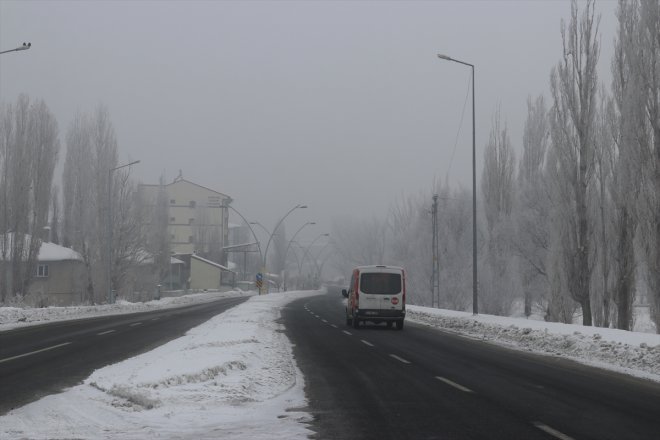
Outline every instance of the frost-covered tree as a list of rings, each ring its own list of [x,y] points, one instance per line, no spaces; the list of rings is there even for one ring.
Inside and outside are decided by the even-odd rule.
[[[31,103],[27,95],[20,95],[16,103],[3,106],[0,112],[0,157],[1,163],[0,174],[0,216],[2,240],[3,281],[0,285],[0,299],[5,300],[7,296],[26,293],[36,272],[36,260],[41,243],[44,227],[48,226],[48,221],[53,173],[59,150],[59,143],[57,122],[45,103],[41,100]]]
[[[556,151],[558,178],[562,181],[557,196],[562,197],[564,212],[556,212],[557,230],[563,256],[567,287],[572,297],[581,306],[584,325],[593,325],[590,294],[590,283],[592,264],[590,260],[592,227],[588,207],[588,187],[594,174],[594,131],[596,110],[597,78],[596,68],[599,55],[598,33],[599,19],[595,17],[594,2],[588,1],[582,14],[578,16],[577,2],[573,0],[571,4],[571,17],[568,25],[562,20],[561,29],[563,52],[561,60],[551,72],[551,90],[554,102],[551,113],[552,148]]]
[[[656,325],[656,329],[660,334],[660,162],[660,1],[643,0],[639,4],[637,16],[639,24],[636,29],[635,48],[630,50],[635,56],[633,73],[640,95],[640,99],[645,130],[638,132],[641,156],[643,184],[638,208],[640,216],[644,256],[646,261],[647,279],[651,309],[651,316]]]
[[[486,313],[505,315],[509,314],[515,298],[516,288],[514,281],[514,265],[512,247],[514,232],[512,217],[514,194],[514,179],[515,157],[506,126],[502,126],[499,109],[494,116],[489,140],[484,153],[484,165],[481,183],[485,213],[487,245],[484,264],[481,273],[481,302]]]
[[[96,202],[93,190],[96,186],[94,182],[96,177],[93,170],[94,154],[91,141],[92,127],[88,114],[77,114],[69,126],[66,135],[66,153],[62,177],[63,191],[62,242],[65,247],[70,247],[80,253],[86,268],[83,300],[95,303],[93,272],[92,268],[99,264],[99,258],[95,227],[96,210],[95,206]]]
[[[107,108],[100,104],[91,115],[82,114],[77,116],[71,124],[67,132],[67,151],[63,174],[63,191],[64,195],[63,212],[63,243],[81,253],[86,266],[85,299],[93,303],[103,300],[107,291],[109,280],[107,274],[109,241],[109,225],[113,227],[113,242],[122,239],[117,234],[122,232],[122,225],[111,222],[118,214],[114,212],[111,220],[109,200],[109,184],[110,172],[117,164],[117,141]],[[121,207],[122,185],[114,185],[111,196],[113,207]],[[112,264],[110,279],[118,279],[114,274],[116,268]],[[113,176],[122,182],[121,171]]]
[[[514,241],[513,247],[520,260],[520,271],[524,300],[524,315],[530,317],[534,302],[547,302],[549,292],[548,273],[546,262],[550,245],[549,238],[549,195],[544,176],[544,170],[550,133],[547,109],[542,95],[533,100],[529,96],[527,101],[528,115],[525,123],[523,137],[523,152],[519,163],[517,185],[517,227],[518,239]]]

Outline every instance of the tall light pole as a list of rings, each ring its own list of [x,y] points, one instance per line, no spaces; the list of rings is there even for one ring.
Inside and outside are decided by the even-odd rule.
[[[17,48],[3,51],[0,52],[0,54],[17,51],[22,51],[30,49],[31,45],[31,43],[27,42],[29,43],[23,43],[22,46],[18,46]]]
[[[314,225],[317,223],[315,222],[311,222],[307,221],[309,222],[304,223],[293,235],[291,239],[289,241],[283,258],[285,266],[285,272],[286,270],[286,264],[288,252],[292,242],[294,241],[299,232],[301,232],[306,226],[310,225]],[[284,289],[286,292],[286,278],[284,278],[284,283],[285,289]]]
[[[475,108],[475,69],[473,64],[458,60],[442,54],[437,54],[438,58],[449,61],[465,65],[471,67],[472,77],[472,123],[473,127],[472,134],[472,160],[473,182],[473,314],[478,315],[478,296],[477,273],[477,228],[476,175],[476,143]]]
[[[308,245],[303,255],[302,259],[303,265],[306,258],[316,241],[322,237],[328,237],[331,235],[328,233],[321,233]]]
[[[276,225],[270,235],[263,257],[263,274],[266,278],[266,294],[268,291],[269,286],[267,276],[267,255],[270,244],[279,227],[283,222],[291,213],[297,209],[302,209],[307,208],[307,205],[298,204],[289,210],[280,220]]]
[[[244,221],[251,232],[256,243],[260,254],[260,259],[263,260],[263,256],[259,241],[255,233],[253,228],[251,226],[255,222],[250,222],[237,210],[229,204],[226,205],[226,206],[240,216],[243,221]]]
[[[107,259],[107,300],[108,304],[115,302],[112,293],[112,281],[111,277],[112,271],[112,180],[113,172],[122,168],[131,166],[140,162],[140,159],[132,162],[112,168],[108,170],[108,228],[107,232],[108,234]]]

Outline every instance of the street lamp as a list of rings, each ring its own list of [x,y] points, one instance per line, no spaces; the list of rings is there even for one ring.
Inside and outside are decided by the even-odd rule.
[[[253,228],[249,225],[256,224],[253,222],[248,222],[246,218],[237,210],[229,204],[226,204],[226,206],[240,216],[241,218],[246,224],[250,230],[257,245],[260,255],[260,257],[263,261],[263,256],[259,241],[255,233]]]
[[[315,222],[307,222],[301,226],[293,235],[291,239],[289,241],[286,249],[285,252],[283,260],[284,260],[285,269],[286,271],[286,267],[287,255],[292,242],[293,242],[295,238],[302,229],[309,225],[314,225],[317,223]],[[285,289],[284,289],[286,292],[286,278],[284,278],[284,283]]]
[[[475,80],[474,65],[469,63],[458,60],[442,54],[437,54],[438,58],[445,60],[454,62],[471,67],[472,77],[472,123],[473,127],[472,134],[472,139],[473,143],[472,150],[473,191],[473,314],[478,315],[478,297],[477,274],[477,222],[476,191],[476,144],[475,135],[476,131],[475,124]]]
[[[112,168],[108,170],[108,228],[107,232],[108,234],[107,259],[108,260],[107,265],[107,298],[108,304],[115,302],[112,293],[112,283],[111,279],[112,267],[112,180],[113,172],[122,168],[128,167],[135,164],[140,163],[140,159],[132,162]]]
[[[250,222],[250,225],[253,225],[261,227],[262,230],[265,231],[267,236],[269,237],[271,236],[271,232],[264,226],[259,222]]]
[[[282,223],[291,213],[297,209],[302,209],[307,208],[307,205],[298,204],[289,210],[280,220],[275,227],[270,235],[263,257],[263,274],[266,278],[266,294],[269,287],[267,277],[267,255],[270,244],[277,230]]]
[[[308,245],[303,256],[301,260],[302,260],[303,264],[305,260],[311,249],[317,240],[321,238],[322,237],[328,237],[331,235],[328,233],[321,233]]]
[[[17,48],[3,51],[0,52],[0,54],[17,51],[22,51],[30,49],[31,45],[31,43],[26,43],[24,42],[22,46],[18,46]]]

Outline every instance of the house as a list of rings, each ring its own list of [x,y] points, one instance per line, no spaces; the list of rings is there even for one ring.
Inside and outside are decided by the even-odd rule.
[[[228,244],[228,205],[232,199],[224,194],[184,179],[181,174],[172,183],[164,185],[168,200],[168,231],[170,239],[170,248],[173,254],[196,254],[217,262],[226,265],[227,257],[222,248]],[[161,185],[143,184],[138,186],[138,194],[147,206],[155,206]]]
[[[42,242],[38,254],[34,276],[27,292],[23,292],[25,301],[30,304],[40,306],[64,306],[82,302],[84,290],[84,275],[85,267],[82,256],[74,250],[48,242]],[[5,261],[0,252],[0,279],[11,283],[10,261]],[[0,237],[0,250],[6,244],[8,249],[11,248],[15,235],[10,233]],[[28,249],[32,237],[26,234],[24,238],[25,242],[24,249]],[[25,255],[22,260],[26,259]]]
[[[206,259],[197,255],[193,254],[190,257],[190,289],[195,290],[228,290],[235,285],[235,272],[227,267]]]
[[[161,291],[175,291],[184,289],[184,281],[185,265],[184,261],[171,256],[167,272],[163,279],[159,279],[160,271],[155,265],[155,260],[153,256],[147,252],[143,252],[135,262],[129,267],[125,281],[126,288],[125,298],[131,301],[147,301],[155,299],[161,296]]]

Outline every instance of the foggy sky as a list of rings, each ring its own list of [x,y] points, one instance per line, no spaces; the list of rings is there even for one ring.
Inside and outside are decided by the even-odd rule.
[[[61,176],[66,131],[77,111],[90,112],[101,102],[108,107],[118,139],[120,163],[140,159],[131,174],[143,183],[157,183],[161,174],[170,182],[182,170],[184,178],[232,196],[234,206],[250,220],[260,222],[270,229],[294,204],[305,203],[311,207],[291,215],[286,222],[289,236],[307,220],[319,223],[300,234],[308,240],[330,229],[332,218],[383,216],[397,196],[429,192],[435,178],[471,189],[471,102],[468,92],[470,68],[436,58],[438,52],[476,65],[477,179],[494,112],[499,104],[518,155],[521,147],[527,95],[549,94],[550,71],[561,56],[560,18],[569,18],[569,1],[529,2],[230,2],[0,1],[0,51],[30,41],[31,50],[0,55],[0,100],[13,103],[21,91],[34,99],[43,98],[58,120],[62,145],[57,180]],[[599,77],[609,86],[609,72],[615,28],[615,2],[598,2],[595,9],[602,14]],[[468,100],[454,158],[450,165],[466,96]]]

